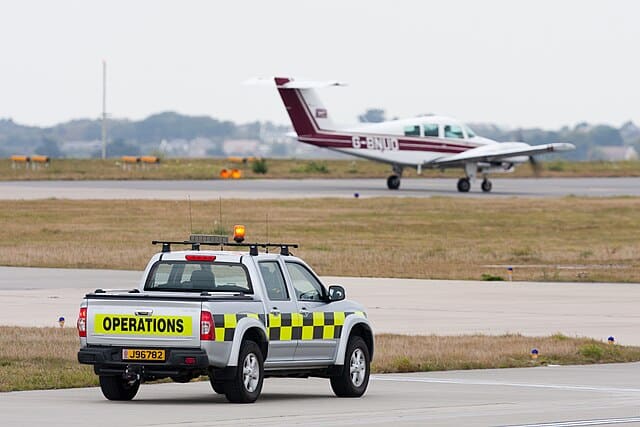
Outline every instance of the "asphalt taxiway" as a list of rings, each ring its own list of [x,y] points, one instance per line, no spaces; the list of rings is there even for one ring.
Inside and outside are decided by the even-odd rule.
[[[324,284],[341,284],[346,287],[347,297],[363,304],[377,333],[426,334],[450,335],[461,334],[489,334],[520,333],[532,336],[544,336],[560,332],[570,336],[585,336],[603,340],[612,334],[620,344],[640,345],[640,284],[628,283],[598,283],[500,282],[334,277],[323,277]],[[65,317],[72,328],[76,319],[80,301],[85,294],[98,288],[130,289],[136,287],[143,273],[135,271],[88,270],[0,267],[0,325],[39,326],[57,326],[59,316]]]
[[[219,198],[264,199],[324,197],[353,197],[356,193],[361,197],[386,197],[390,196],[411,197],[451,196],[458,197],[559,197],[572,195],[600,197],[605,196],[640,196],[640,178],[521,178],[515,179],[505,178],[495,179],[492,193],[482,193],[477,182],[469,193],[457,193],[455,179],[402,179],[401,189],[394,191],[387,190],[385,179],[306,179],[292,180],[276,179],[176,181],[20,181],[0,182],[0,199],[9,200],[58,198],[67,199],[154,199],[183,200],[189,197],[194,200],[214,200]]]
[[[252,405],[228,404],[223,396],[214,394],[208,382],[142,385],[137,397],[131,402],[113,402],[105,400],[98,388],[0,393],[0,418],[3,426],[41,426],[46,425],[83,426],[161,426],[165,427],[234,426],[272,426],[293,425],[316,426],[401,425],[422,426],[455,425],[476,426],[585,426],[640,423],[640,388],[637,383],[638,363],[605,365],[541,367],[513,369],[374,375],[365,396],[357,400],[333,397],[327,379],[266,379],[261,398]]]

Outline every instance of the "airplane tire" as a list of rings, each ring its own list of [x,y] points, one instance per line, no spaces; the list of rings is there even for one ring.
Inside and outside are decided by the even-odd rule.
[[[482,191],[485,192],[490,192],[492,189],[492,183],[490,180],[486,179],[484,179],[481,185]]]
[[[460,178],[457,184],[457,188],[459,192],[469,192],[470,188],[470,182],[468,178]]]
[[[401,181],[399,176],[397,175],[392,175],[388,177],[387,182],[388,189],[392,190],[396,190],[400,187],[400,183]]]

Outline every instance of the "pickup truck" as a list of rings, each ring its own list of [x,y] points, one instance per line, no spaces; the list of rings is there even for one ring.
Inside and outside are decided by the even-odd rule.
[[[186,382],[204,375],[208,376],[213,390],[232,402],[253,403],[260,395],[264,377],[321,377],[329,379],[333,392],[339,397],[361,397],[366,391],[374,348],[372,329],[362,305],[345,299],[345,289],[337,284],[326,288],[306,262],[288,252],[291,245],[280,245],[280,253],[258,252],[258,247],[275,246],[268,244],[234,244],[249,247],[249,253],[238,250],[200,250],[200,244],[192,241],[163,243],[163,251],[151,257],[137,288],[130,290],[98,290],[86,295],[81,304],[77,325],[80,339],[78,362],[93,365],[105,398],[112,400],[132,400],[137,393],[141,382],[169,378],[177,382]],[[191,250],[171,251],[170,243],[192,244]]]

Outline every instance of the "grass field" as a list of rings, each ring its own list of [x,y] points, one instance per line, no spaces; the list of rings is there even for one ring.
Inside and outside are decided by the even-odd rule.
[[[457,279],[507,279],[506,266],[514,266],[513,280],[640,282],[640,198],[586,198],[569,197],[554,199],[512,199],[404,198],[272,200],[222,200],[222,228],[219,222],[219,202],[192,202],[193,230],[198,232],[229,231],[234,223],[246,224],[248,241],[266,241],[266,216],[270,225],[268,240],[301,243],[301,248],[294,252],[305,259],[322,275],[379,277]],[[151,255],[161,248],[149,245],[152,239],[185,240],[190,232],[189,208],[187,201],[76,201],[51,199],[35,201],[5,201],[0,206],[0,261],[2,265],[23,266],[122,269],[142,270]]]
[[[422,336],[378,335],[376,339],[376,349],[372,367],[374,373],[517,367],[537,366],[543,364],[578,364],[640,361],[640,348],[611,345],[589,339],[567,337],[559,334],[549,337],[525,337],[517,335],[494,336]],[[0,392],[41,389],[55,389],[77,387],[98,386],[97,377],[90,366],[78,364],[76,357],[79,345],[76,329],[0,327]],[[537,348],[541,354],[537,360],[530,360],[531,348]]]
[[[125,167],[119,159],[100,160],[96,159],[53,159],[48,167],[41,167],[36,170],[12,167],[11,161],[7,159],[0,159],[0,180],[92,180],[167,179],[171,180],[186,179],[218,179],[220,172],[223,168],[239,168],[246,178],[387,178],[391,170],[388,165],[362,160],[312,160],[266,159],[268,171],[265,175],[252,172],[251,164],[234,163],[226,159],[167,159],[158,165]],[[585,177],[640,176],[640,161],[608,162],[569,162],[557,160],[542,163],[541,175],[545,177]],[[440,177],[460,177],[463,173],[459,170],[424,170],[422,176],[427,178]],[[532,177],[532,170],[526,165],[522,165],[513,173],[499,176],[514,177]],[[404,177],[417,177],[416,170],[406,169]]]

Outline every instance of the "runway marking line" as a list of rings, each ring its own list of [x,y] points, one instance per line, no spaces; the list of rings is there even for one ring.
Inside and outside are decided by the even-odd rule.
[[[409,382],[444,384],[473,385],[513,387],[530,388],[538,388],[577,391],[586,391],[612,393],[640,393],[640,389],[607,387],[587,386],[558,385],[552,384],[537,384],[519,383],[473,380],[455,379],[423,378],[393,377],[371,376],[371,380],[378,381]]]
[[[615,418],[603,419],[581,420],[575,421],[555,422],[531,424],[523,424],[504,426],[507,427],[563,427],[586,426],[607,425],[624,424],[640,422],[640,417],[632,417],[628,418]]]

